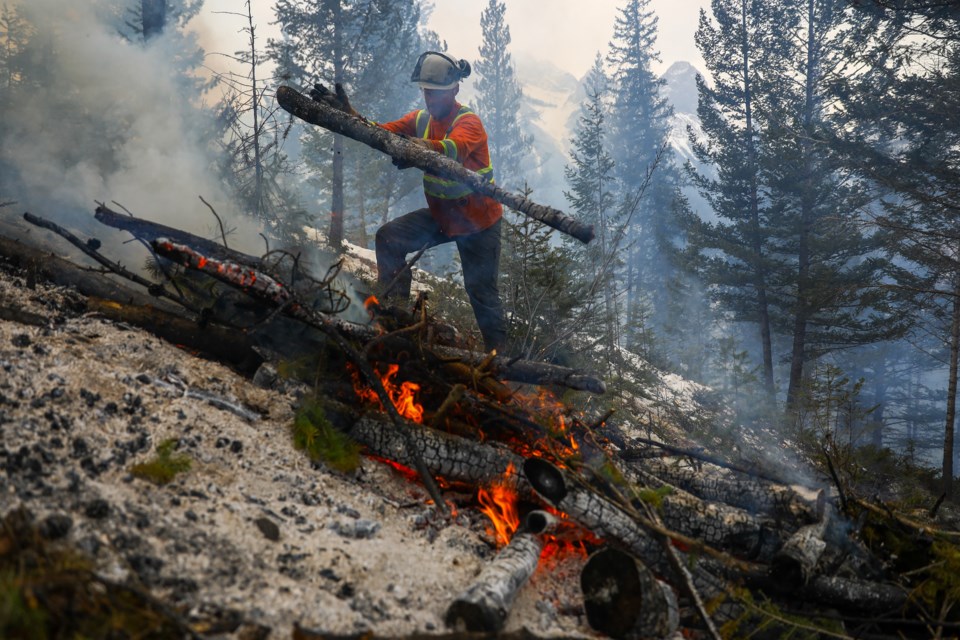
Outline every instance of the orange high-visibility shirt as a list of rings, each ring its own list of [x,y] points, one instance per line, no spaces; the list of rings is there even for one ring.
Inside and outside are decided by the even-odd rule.
[[[384,128],[392,132],[430,140],[435,151],[455,160],[467,168],[493,179],[487,137],[479,116],[456,102],[450,112],[443,120],[434,120],[425,110],[413,111],[395,121],[379,124]],[[502,217],[502,206],[496,200],[474,192],[463,184],[424,174],[424,190],[427,203],[433,217],[447,237],[469,234],[488,228]]]

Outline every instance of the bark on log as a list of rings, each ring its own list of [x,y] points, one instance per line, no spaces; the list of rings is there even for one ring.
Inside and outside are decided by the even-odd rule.
[[[519,195],[507,191],[490,182],[451,159],[421,147],[399,135],[394,134],[361,118],[350,116],[323,103],[317,102],[288,86],[281,86],[277,92],[277,100],[281,107],[293,115],[311,124],[317,125],[365,144],[407,164],[421,169],[433,175],[465,184],[477,192],[492,198],[507,206],[585,243],[590,242],[594,236],[593,227],[582,223],[556,209],[535,203]]]
[[[109,277],[51,253],[34,248],[21,242],[0,236],[0,255],[32,273],[36,277],[60,286],[73,287],[84,296],[90,296],[119,301],[129,304],[152,305],[168,309],[174,308],[151,296],[113,281]]]
[[[767,514],[783,520],[794,521],[798,526],[818,521],[816,501],[802,497],[792,487],[756,478],[744,477],[733,472],[708,464],[701,465],[696,469],[678,461],[668,461],[661,459],[650,458],[634,461],[631,465],[705,500],[720,502],[755,513]]]
[[[223,260],[227,260],[253,267],[261,267],[261,258],[230,249],[215,241],[209,240],[181,230],[151,221],[115,212],[103,205],[99,205],[95,211],[95,218],[100,222],[105,225],[128,232],[136,238],[149,242],[162,238],[168,238],[177,243],[187,245],[208,256]]]
[[[540,535],[548,529],[552,516],[543,512],[533,512],[538,525],[535,530],[520,529],[510,541],[482,571],[470,587],[455,599],[448,608],[445,617],[446,626],[457,631],[470,631],[499,632],[503,627],[520,590],[536,570],[543,545]]]
[[[671,490],[660,498],[660,515],[665,525],[670,529],[700,540],[713,547],[726,550],[736,556],[761,561],[769,561],[783,543],[780,530],[772,520],[753,515],[742,509],[717,502],[703,500],[686,491],[680,489],[641,469],[634,468],[625,470],[627,479],[643,487],[655,489],[666,487]]]
[[[523,459],[504,447],[494,446],[455,436],[408,421],[406,425],[409,436],[431,474],[452,483],[459,483],[472,487],[501,483],[515,490],[520,496],[533,496],[533,492],[520,472]],[[385,415],[371,412],[358,417],[354,411],[338,404],[332,410],[340,415],[330,417],[355,440],[366,447],[368,453],[393,461],[405,466],[412,466],[413,461],[406,446],[406,441]]]
[[[675,593],[668,585],[656,579],[652,572],[638,559],[622,551],[607,547],[592,553],[581,572],[580,581],[587,621],[592,628],[614,638],[665,638],[676,632],[679,626],[679,609]]]
[[[234,327],[229,327],[209,322],[202,325],[173,313],[162,310],[150,305],[132,305],[112,300],[90,297],[88,301],[88,310],[115,321],[124,322],[138,326],[173,344],[205,354],[221,362],[227,363],[243,373],[253,374],[264,360],[256,352],[248,335]]]
[[[378,338],[376,327],[355,324],[300,306],[285,285],[268,275],[248,266],[215,259],[198,252],[188,245],[175,243],[164,237],[151,242],[156,253],[191,268],[196,269],[245,292],[261,302],[274,307],[283,307],[284,313],[314,327],[316,317],[322,317],[347,337],[365,342]],[[602,381],[585,373],[545,363],[511,360],[496,356],[488,366],[491,374],[508,380],[536,384],[553,384],[600,393],[606,390]],[[475,367],[487,360],[487,355],[438,345],[430,345],[424,348],[440,360],[461,361]],[[399,335],[382,341],[385,348],[394,343],[402,346],[401,350],[410,351],[414,344]]]

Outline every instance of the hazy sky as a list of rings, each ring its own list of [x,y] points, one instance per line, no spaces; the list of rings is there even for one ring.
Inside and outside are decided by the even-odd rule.
[[[512,35],[511,52],[529,54],[551,62],[580,78],[592,66],[596,52],[606,53],[613,31],[614,21],[626,0],[506,0],[505,19]],[[686,60],[702,71],[703,65],[693,39],[698,20],[699,8],[708,8],[709,0],[652,0],[650,7],[659,18],[657,46],[663,63],[653,70],[660,73],[673,62]],[[447,42],[450,53],[468,59],[476,59],[481,41],[480,16],[489,0],[437,0],[429,24]]]
[[[598,50],[605,53],[612,34],[614,20],[626,0],[506,0],[506,21],[512,34],[511,54],[527,54],[550,61],[579,78],[589,69]],[[662,73],[673,61],[686,60],[702,71],[703,63],[693,41],[699,9],[708,7],[709,0],[651,0],[651,8],[659,18],[657,47],[664,62],[653,69]],[[451,55],[472,60],[477,58],[482,36],[479,24],[481,13],[489,0],[434,0],[434,8],[428,25],[446,40]],[[243,35],[237,32],[246,24],[239,17],[217,13],[245,11],[245,0],[206,0],[202,14],[194,25],[204,36],[204,46],[208,52],[232,52],[243,45]],[[273,20],[273,3],[262,0],[252,0],[259,36],[271,36],[277,28],[268,23]],[[210,66],[220,66],[216,55],[207,60]]]

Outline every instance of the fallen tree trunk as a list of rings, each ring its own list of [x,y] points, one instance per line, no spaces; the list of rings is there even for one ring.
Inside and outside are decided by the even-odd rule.
[[[554,520],[550,513],[534,511],[510,541],[484,569],[466,591],[456,598],[447,609],[445,623],[449,628],[459,631],[479,631],[495,633],[502,629],[520,590],[536,570],[543,545],[540,535],[549,531]]]
[[[585,243],[590,242],[594,236],[593,227],[582,223],[556,209],[535,203],[526,198],[505,190],[451,159],[420,146],[399,135],[392,133],[361,118],[348,115],[323,103],[315,101],[290,87],[282,85],[277,91],[277,100],[281,107],[293,115],[309,123],[323,127],[335,133],[349,137],[385,153],[409,166],[414,166],[439,177],[459,182],[468,186],[475,191],[492,198],[505,205]]]
[[[95,218],[104,225],[129,232],[133,236],[149,243],[160,238],[168,238],[175,242],[189,245],[198,251],[221,260],[227,260],[253,267],[260,267],[262,262],[260,258],[230,249],[219,242],[209,240],[181,230],[151,221],[115,212],[101,204],[95,209]]]
[[[676,596],[669,586],[655,578],[652,572],[640,561],[631,555],[617,549],[606,547],[592,553],[581,572],[580,581],[587,621],[592,628],[614,638],[665,638],[676,632],[679,626],[679,610]]]
[[[245,374],[253,374],[264,360],[256,353],[252,342],[246,333],[236,328],[208,322],[202,324],[150,305],[134,305],[92,297],[88,301],[88,310],[109,319],[138,326],[171,343],[209,356],[221,362],[227,363]]]

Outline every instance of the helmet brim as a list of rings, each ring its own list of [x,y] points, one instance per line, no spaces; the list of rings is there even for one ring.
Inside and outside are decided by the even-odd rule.
[[[417,84],[423,89],[427,89],[444,90],[451,89],[459,85],[459,81],[455,81],[451,83],[445,84],[440,84],[432,82],[424,81],[418,81]]]

